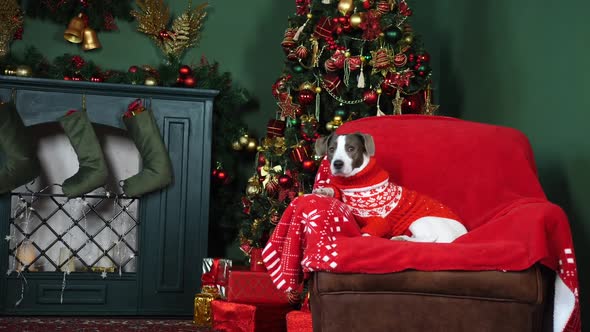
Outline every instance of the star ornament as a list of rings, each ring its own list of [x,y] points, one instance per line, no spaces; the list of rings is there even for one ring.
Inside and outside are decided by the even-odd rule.
[[[292,98],[290,95],[289,97],[284,99],[284,100],[277,103],[279,107],[281,110],[281,118],[285,118],[289,117],[295,119],[298,112],[300,108],[300,105],[296,104],[293,103]]]
[[[404,98],[402,97],[401,96],[399,88],[398,90],[397,88],[396,97],[393,101],[394,111],[394,115],[401,115],[402,113],[402,106],[404,102]]]
[[[7,235],[6,237],[5,235],[5,239],[8,243],[9,242],[13,239],[15,238],[11,235]]]
[[[101,274],[101,278],[105,279],[107,276],[107,272],[105,271],[104,270]]]

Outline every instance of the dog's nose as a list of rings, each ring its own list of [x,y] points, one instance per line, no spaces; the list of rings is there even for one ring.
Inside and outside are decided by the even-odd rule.
[[[343,168],[344,164],[345,163],[341,160],[335,160],[333,163],[333,165],[335,169],[339,169]]]

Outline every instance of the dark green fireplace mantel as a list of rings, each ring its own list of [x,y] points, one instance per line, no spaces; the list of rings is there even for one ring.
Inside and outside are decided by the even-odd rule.
[[[69,109],[80,109],[84,98],[89,117],[93,123],[124,129],[121,116],[129,103],[138,98],[144,99],[152,108],[172,160],[175,181],[166,189],[143,196],[139,201],[139,252],[137,272],[104,279],[95,273],[76,272],[69,275],[63,303],[59,300],[63,274],[50,272],[26,273],[27,284],[22,303],[16,308],[15,303],[21,295],[21,280],[14,273],[7,277],[8,259],[8,243],[2,239],[9,234],[9,220],[11,212],[9,195],[0,196],[0,304],[0,314],[141,315],[191,315],[193,296],[200,288],[201,262],[207,252],[213,99],[218,91],[207,90],[51,80],[0,76],[0,100],[9,100],[14,93],[17,108],[27,126],[54,122]]]

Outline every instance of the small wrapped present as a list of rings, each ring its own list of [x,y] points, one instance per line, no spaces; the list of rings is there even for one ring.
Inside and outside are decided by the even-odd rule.
[[[301,142],[295,146],[293,146],[290,152],[290,156],[293,161],[300,164],[304,162],[303,161],[308,159],[312,157],[312,152],[311,145],[307,144],[303,141],[304,142]]]
[[[204,293],[212,293],[217,292],[220,298],[225,299],[227,294],[226,290],[227,288],[228,280],[232,265],[232,261],[227,259],[213,258],[204,258],[202,268],[203,273],[201,277],[202,291]]]
[[[270,275],[266,272],[256,272],[252,271],[232,270],[230,274],[227,298],[228,301],[235,302],[253,304],[268,304],[285,305],[290,304],[288,294],[282,291],[279,291],[273,283]]]
[[[313,332],[311,312],[297,311],[290,311],[286,316],[287,332]]]
[[[267,138],[283,137],[286,127],[286,122],[282,120],[274,119],[270,119],[267,125]]]
[[[206,293],[200,293],[195,295],[194,302],[194,306],[193,323],[199,327],[211,327],[213,323],[213,320],[211,304],[218,296],[212,294]]]
[[[244,304],[215,300],[212,302],[213,322],[213,328],[215,331],[230,332],[282,332],[286,331],[286,314],[292,310],[291,306],[285,305]]]

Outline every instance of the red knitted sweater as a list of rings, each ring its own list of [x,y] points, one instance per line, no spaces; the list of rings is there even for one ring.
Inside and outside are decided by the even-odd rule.
[[[450,209],[439,202],[427,196],[389,182],[389,175],[385,170],[378,166],[375,159],[371,158],[367,166],[359,173],[351,177],[331,176],[325,185],[335,187],[335,196],[340,199],[351,208],[361,228],[361,232],[381,237],[390,237],[405,234],[409,234],[408,229],[412,222],[422,217],[431,216],[460,220]]]

